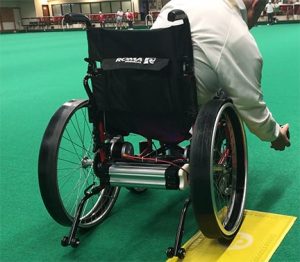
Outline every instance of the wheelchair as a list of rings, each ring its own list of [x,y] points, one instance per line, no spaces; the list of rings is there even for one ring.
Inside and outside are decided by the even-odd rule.
[[[164,29],[144,30],[112,30],[93,27],[86,16],[78,14],[67,14],[64,19],[69,23],[81,22],[86,24],[88,44],[87,73],[83,81],[88,100],[71,100],[62,105],[51,118],[41,143],[38,166],[39,185],[41,194],[45,207],[54,220],[62,225],[71,227],[69,234],[62,239],[61,245],[77,247],[80,242],[76,235],[78,228],[90,228],[99,224],[107,218],[117,199],[121,186],[140,194],[148,189],[181,190],[189,190],[189,198],[185,199],[180,217],[174,246],[167,249],[167,256],[183,258],[186,252],[181,246],[186,212],[191,203],[199,228],[206,237],[229,241],[234,238],[242,224],[246,193],[247,171],[247,152],[246,139],[243,125],[232,102],[224,94],[220,94],[199,109],[196,100],[196,87],[193,66],[193,52],[189,21],[184,12],[180,10],[174,10],[168,14],[168,21],[176,21],[176,25]],[[128,139],[134,133],[142,138],[136,148]]]

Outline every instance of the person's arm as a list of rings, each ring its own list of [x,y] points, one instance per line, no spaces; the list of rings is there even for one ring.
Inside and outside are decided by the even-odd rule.
[[[267,141],[272,143],[272,147],[276,150],[284,150],[285,147],[290,145],[289,139],[287,137],[288,126],[280,127],[273,117],[264,100],[261,88],[262,59],[255,42],[250,34],[240,35],[233,32],[237,28],[232,28],[231,32],[229,32],[227,41],[225,43],[218,63],[216,67],[219,79],[219,83],[232,100],[244,122],[245,122],[250,131],[252,132],[263,141]]]

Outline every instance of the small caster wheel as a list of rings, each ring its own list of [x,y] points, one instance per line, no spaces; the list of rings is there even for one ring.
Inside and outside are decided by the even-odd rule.
[[[168,258],[172,258],[174,255],[174,248],[173,247],[169,247],[168,249],[167,247],[166,254]]]
[[[183,259],[185,257],[186,253],[186,252],[184,248],[180,248],[178,251],[178,255],[177,253],[178,258]]]
[[[69,245],[68,244],[69,238],[66,236],[65,235],[61,241],[61,245],[65,247]]]
[[[128,187],[126,189],[133,193],[137,194],[141,194],[145,192],[146,190],[147,192],[147,188],[135,187],[130,187],[132,188]]]
[[[79,239],[77,238],[72,238],[71,241],[70,245],[74,248],[77,248],[80,243]]]

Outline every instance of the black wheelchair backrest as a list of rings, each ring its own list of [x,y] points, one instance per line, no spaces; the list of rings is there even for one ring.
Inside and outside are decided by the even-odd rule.
[[[171,144],[185,139],[191,126],[195,119],[197,111],[193,65],[193,55],[191,37],[189,24],[187,20],[183,24],[162,29],[146,30],[110,30],[95,28],[90,28],[87,32],[89,52],[89,61],[100,63],[98,72],[92,79],[92,87],[96,105],[99,114],[105,113],[105,126],[109,133],[137,133],[149,138],[155,138]]]

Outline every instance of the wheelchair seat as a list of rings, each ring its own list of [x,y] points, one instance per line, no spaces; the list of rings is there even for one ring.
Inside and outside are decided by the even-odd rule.
[[[181,25],[163,29],[147,30],[135,30],[123,31],[92,28],[87,31],[89,54],[89,62],[100,62],[100,68],[91,79],[96,108],[98,113],[98,117],[102,117],[102,113],[105,112],[105,126],[108,132],[117,134],[136,133],[148,138],[158,139],[166,143],[178,143],[188,138],[190,129],[195,120],[197,113],[196,92],[193,68],[193,54],[189,24],[185,23]]]

